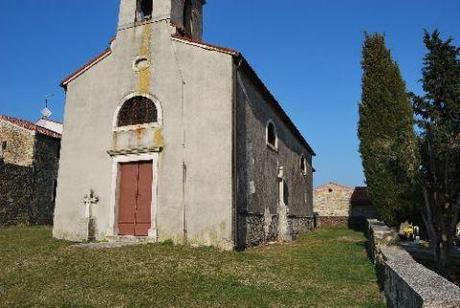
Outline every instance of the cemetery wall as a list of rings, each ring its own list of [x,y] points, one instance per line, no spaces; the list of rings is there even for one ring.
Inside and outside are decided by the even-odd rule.
[[[460,289],[448,280],[423,266],[415,261],[408,252],[397,246],[398,236],[396,232],[385,225],[385,224],[374,219],[368,219],[369,253],[375,264],[379,282],[383,289],[389,307],[442,307],[460,307]]]

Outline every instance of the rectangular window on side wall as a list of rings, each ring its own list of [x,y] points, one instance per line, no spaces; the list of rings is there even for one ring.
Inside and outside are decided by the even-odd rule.
[[[0,145],[0,158],[3,158],[7,147],[7,141],[2,141]]]

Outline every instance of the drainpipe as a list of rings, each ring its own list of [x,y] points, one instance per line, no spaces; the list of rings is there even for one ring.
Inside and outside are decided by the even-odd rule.
[[[186,191],[186,184],[187,168],[185,160],[186,152],[186,127],[184,122],[186,118],[185,115],[185,90],[186,82],[184,78],[182,70],[180,66],[176,50],[172,40],[170,40],[170,45],[175,61],[178,73],[181,80],[181,112],[182,134],[182,201],[181,199],[182,207],[182,216],[183,237],[184,243],[187,243],[188,239],[187,221],[186,214],[187,214],[186,207],[185,195]],[[166,25],[169,26],[168,20],[165,20]]]

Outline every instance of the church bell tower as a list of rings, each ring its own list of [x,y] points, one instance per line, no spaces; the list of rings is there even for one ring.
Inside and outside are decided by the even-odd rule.
[[[164,20],[169,20],[172,26],[176,27],[178,34],[185,36],[198,41],[202,40],[203,28],[203,7],[205,4],[205,0],[121,0],[119,17],[118,30],[121,30],[141,25],[146,23]]]

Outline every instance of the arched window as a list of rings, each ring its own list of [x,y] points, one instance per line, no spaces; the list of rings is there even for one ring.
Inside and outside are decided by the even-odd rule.
[[[266,132],[266,139],[267,145],[268,145],[276,149],[277,147],[277,137],[276,128],[274,124],[270,121],[269,121],[267,125]]]
[[[285,205],[288,205],[289,203],[289,188],[286,181],[284,180],[282,181],[283,187],[283,201]]]
[[[154,123],[158,122],[158,112],[156,107],[154,103],[149,99],[145,97],[141,96],[136,96],[126,101],[121,108],[118,115],[118,126],[125,126],[143,124]]]
[[[152,18],[153,10],[153,0],[137,0],[136,21],[142,21],[147,20]]]
[[[305,166],[307,166],[305,157],[302,153],[300,160],[300,167],[301,171],[305,176],[307,172],[307,167]]]

